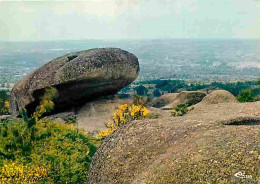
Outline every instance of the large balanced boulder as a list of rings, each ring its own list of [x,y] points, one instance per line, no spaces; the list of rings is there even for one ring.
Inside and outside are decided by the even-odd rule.
[[[260,180],[259,168],[260,169],[259,159],[260,125],[260,102],[248,103],[232,103],[205,104],[196,107],[185,116],[177,117],[142,120],[132,122],[118,129],[106,139],[95,154],[89,170],[89,184],[117,183],[136,184],[150,184],[191,183],[258,183]]]
[[[32,73],[26,76],[16,84],[11,93],[11,114],[17,114],[19,110],[26,108],[28,112],[33,112],[38,104],[46,88],[55,87],[58,91],[58,96],[55,100],[55,110],[60,111],[90,101],[99,97],[114,94],[124,87],[133,82],[137,78],[139,71],[139,63],[137,57],[126,51],[115,48],[95,48],[97,49],[92,49],[68,54],[53,60],[49,62]]]

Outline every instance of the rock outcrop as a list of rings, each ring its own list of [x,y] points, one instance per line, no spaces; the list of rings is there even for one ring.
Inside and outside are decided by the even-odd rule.
[[[236,103],[238,102],[236,98],[228,91],[224,90],[215,90],[210,93],[203,99],[202,104],[210,104],[227,103]]]
[[[160,108],[170,104],[171,103],[175,100],[178,94],[179,93],[168,93],[166,94],[165,94],[161,96],[152,102],[151,106],[152,106],[156,108]]]
[[[184,92],[176,93],[169,93],[162,96],[155,100],[155,101],[152,105],[153,107],[165,109],[169,109],[174,108],[178,105],[189,103],[189,105],[193,105],[199,103],[206,95],[206,93],[198,91],[182,91]]]
[[[132,82],[137,78],[139,71],[139,63],[137,57],[126,51],[115,48],[97,48],[68,54],[53,60],[38,69],[32,73],[26,76],[16,84],[11,93],[11,112],[14,116],[18,111],[25,107],[29,112],[33,112],[45,90],[47,88],[51,86],[56,88],[58,91],[58,97],[55,101],[55,110],[58,111],[85,103],[101,96],[110,95],[114,94]]]
[[[233,100],[227,104],[225,99],[223,103],[206,103],[202,102],[186,115],[181,117],[172,117],[149,120],[134,121],[120,128],[108,137],[96,152],[89,171],[89,184],[118,183],[130,183],[134,184],[145,183],[205,183],[206,180],[209,183],[256,183],[260,180],[259,171],[260,113],[260,102],[248,103],[238,103]],[[235,176],[240,172],[251,177],[244,180]],[[211,98],[214,102],[219,100]]]

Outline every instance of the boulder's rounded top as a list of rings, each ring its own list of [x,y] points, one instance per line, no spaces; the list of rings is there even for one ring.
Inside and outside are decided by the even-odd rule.
[[[201,104],[210,104],[227,103],[238,103],[237,99],[229,92],[225,90],[216,90],[214,91],[209,94],[202,100]]]

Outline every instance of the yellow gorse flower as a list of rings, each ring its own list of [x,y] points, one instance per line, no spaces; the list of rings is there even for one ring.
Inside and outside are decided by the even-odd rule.
[[[10,105],[8,101],[5,101],[5,108],[9,110],[10,109]]]
[[[128,104],[124,104],[120,106],[119,106],[113,114],[113,120],[112,122],[107,124],[107,129],[99,131],[98,134],[98,138],[102,139],[103,138],[109,135],[115,131],[118,127],[122,126],[126,123],[131,122],[129,121],[135,120],[147,118],[150,112],[146,107],[142,105]]]
[[[10,162],[12,163],[4,164],[4,165],[0,170],[0,183],[3,184],[9,183],[16,184],[34,184],[45,181],[51,181],[48,177],[48,172],[47,174],[48,168],[36,166],[32,166],[30,167],[21,165],[14,162]]]
[[[33,116],[38,122],[38,118],[40,118],[44,113],[48,112],[54,108],[54,104],[51,100],[47,100],[46,99],[42,100],[40,105],[38,106],[36,110],[33,114]]]
[[[9,101],[3,101],[5,102],[1,101],[1,98],[0,100],[1,105],[3,102],[3,108],[0,108],[0,114],[9,114],[10,112],[10,106]]]

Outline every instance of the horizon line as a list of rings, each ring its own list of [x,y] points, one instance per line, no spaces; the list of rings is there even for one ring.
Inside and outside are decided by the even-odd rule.
[[[260,38],[120,38],[116,39],[110,38],[112,39],[96,38],[91,39],[89,38],[85,38],[83,39],[55,39],[37,40],[0,40],[0,42],[49,42],[58,41],[62,42],[71,41],[131,41],[137,41],[154,40],[260,40]]]

